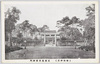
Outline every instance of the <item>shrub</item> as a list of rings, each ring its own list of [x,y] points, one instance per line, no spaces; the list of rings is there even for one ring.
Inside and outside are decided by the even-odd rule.
[[[12,51],[23,49],[23,48],[17,46],[13,46],[11,47],[10,45],[10,47],[6,45],[5,46],[5,53],[14,52]]]

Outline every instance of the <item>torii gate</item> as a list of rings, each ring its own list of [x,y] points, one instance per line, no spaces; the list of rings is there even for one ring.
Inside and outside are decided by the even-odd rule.
[[[45,46],[47,39],[48,37],[48,39],[51,38],[52,38],[52,41],[54,37],[54,46],[57,46],[57,34],[55,30],[50,30],[48,31],[42,32],[41,35],[43,39],[44,43],[44,47]]]

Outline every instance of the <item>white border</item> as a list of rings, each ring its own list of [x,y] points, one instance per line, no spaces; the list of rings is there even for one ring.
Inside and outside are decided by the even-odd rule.
[[[96,51],[96,58],[94,59],[67,59],[72,61],[70,62],[55,62],[56,59],[50,59],[51,62],[49,62],[50,63],[99,63],[99,20],[98,13],[99,15],[98,9],[99,5],[98,7],[98,1],[2,1],[1,4],[1,23],[2,35],[1,33],[2,37],[2,62],[5,63],[48,63],[48,62],[30,62],[30,59],[20,60],[21,59],[17,60],[5,60],[5,44],[4,46],[5,42],[5,34],[4,27],[5,29],[4,20],[4,10],[3,12],[4,8],[4,4],[11,3],[21,3],[22,4],[31,3],[38,4],[36,3],[40,4],[43,3],[41,4],[45,3],[43,4],[53,3],[57,3],[60,4],[58,3],[62,4],[60,3],[64,4],[62,3],[70,4],[74,4],[81,3],[90,4],[95,3],[95,17],[96,15],[95,20],[95,33],[96,31],[95,36],[96,36],[95,39],[95,43],[96,41],[95,45],[96,49],[95,47]]]

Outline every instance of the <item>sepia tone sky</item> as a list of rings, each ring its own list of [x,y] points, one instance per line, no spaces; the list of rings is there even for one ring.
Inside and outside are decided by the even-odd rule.
[[[57,30],[56,23],[56,21],[61,20],[63,17],[68,16],[70,17],[68,18],[73,18],[71,17],[75,16],[81,19],[85,19],[86,17],[86,12],[85,8],[91,4],[87,4],[79,3],[75,4],[61,3],[55,3],[57,2],[53,3],[48,3],[50,2],[46,3],[47,2],[43,3],[42,2],[36,3],[29,2],[31,3],[25,3],[19,2],[17,3],[6,3],[4,6],[6,12],[7,10],[7,9],[12,7],[13,6],[17,8],[21,11],[20,18],[20,20],[16,23],[20,23],[24,21],[25,20],[29,20],[29,24],[30,23],[37,26],[38,27],[42,27],[44,25],[48,25],[51,30]]]

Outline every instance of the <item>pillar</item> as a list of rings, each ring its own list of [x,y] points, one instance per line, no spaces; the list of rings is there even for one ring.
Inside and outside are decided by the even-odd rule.
[[[45,33],[44,36],[44,45],[45,47],[45,42],[46,38],[45,37]]]
[[[56,37],[56,33],[55,36],[55,44],[57,47],[56,39],[57,41]]]

